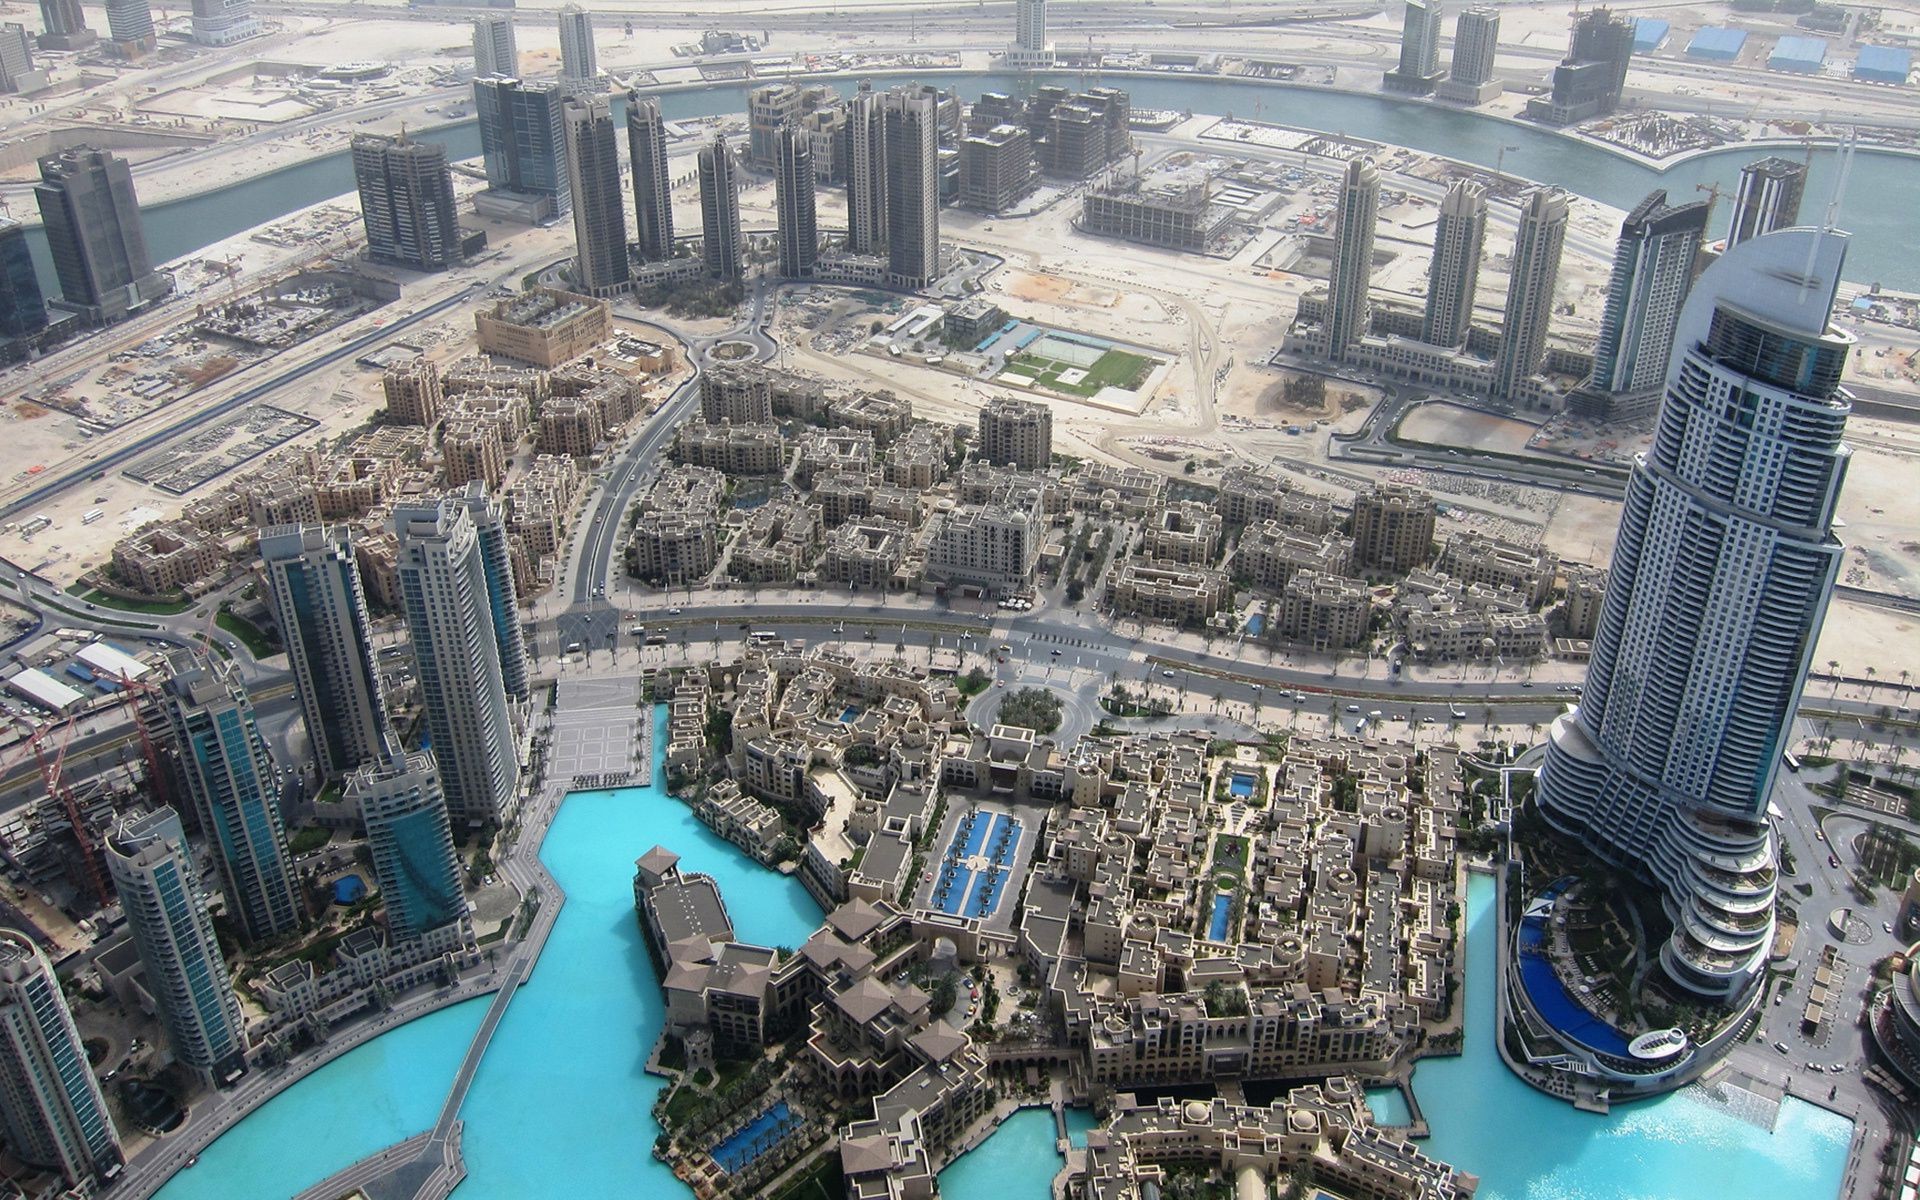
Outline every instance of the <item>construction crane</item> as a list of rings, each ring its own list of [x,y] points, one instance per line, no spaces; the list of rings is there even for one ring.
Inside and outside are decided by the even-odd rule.
[[[69,718],[56,724],[44,725],[34,733],[30,743],[44,779],[47,793],[61,802],[80,855],[87,880],[100,907],[112,904],[113,894],[104,872],[97,843],[82,813],[77,799],[63,779],[64,761],[74,733],[75,719]],[[57,745],[50,757],[46,744],[55,737],[60,737]]]

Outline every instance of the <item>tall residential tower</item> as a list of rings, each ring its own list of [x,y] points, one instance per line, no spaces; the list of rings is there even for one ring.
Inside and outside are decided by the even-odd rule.
[[[804,278],[812,275],[817,258],[818,246],[815,206],[815,178],[810,141],[796,125],[788,124],[779,128],[775,135],[774,158],[780,272],[783,278]]]
[[[1346,163],[1334,234],[1335,242],[1325,322],[1327,334],[1327,357],[1337,362],[1345,360],[1349,347],[1370,329],[1369,289],[1380,192],[1379,174],[1369,158],[1357,157]]]
[[[561,84],[571,90],[586,90],[597,86],[599,74],[591,14],[577,3],[570,3],[562,7],[558,15],[561,56]]]
[[[723,135],[716,133],[710,143],[699,150],[697,161],[704,255],[707,273],[717,280],[738,280],[743,272],[743,242],[740,219],[737,162]]]
[[[481,78],[492,76],[515,78],[519,76],[515,32],[511,16],[487,16],[474,20],[472,30],[472,40],[475,74]]]
[[[488,185],[488,193],[476,201],[476,208],[490,216],[492,206],[508,210],[522,205],[534,222],[570,212],[571,194],[562,110],[563,92],[557,84],[530,84],[510,77],[477,78],[473,85],[476,116]]]
[[[1761,979],[1773,944],[1777,862],[1767,809],[1844,551],[1832,529],[1850,450],[1841,440],[1852,400],[1839,384],[1853,340],[1829,323],[1848,241],[1841,232],[1792,229],[1745,241],[1706,268],[1681,311],[1653,443],[1632,468],[1582,701],[1554,723],[1538,787],[1539,809],[1550,823],[1660,888],[1672,929],[1658,960],[1676,986],[1704,998],[1734,1001]]]
[[[932,92],[916,88],[897,88],[884,94],[880,101],[884,151],[886,240],[890,280],[895,286],[913,288],[925,286],[939,274],[938,100]]]
[[[106,841],[105,858],[135,946],[146,969],[146,989],[153,998],[174,1059],[208,1083],[226,1087],[245,1073],[247,1049],[243,1016],[224,962],[178,814],[164,806],[152,812],[123,818]]]
[[[27,1164],[58,1171],[67,1185],[88,1194],[119,1176],[125,1156],[52,963],[26,934],[10,929],[0,929],[0,1132],[8,1149]]]
[[[80,313],[95,324],[115,320],[173,291],[172,277],[154,270],[144,234],[139,206],[128,163],[113,154],[84,145],[39,158],[40,182],[33,188],[61,289],[56,305]]]
[[[322,779],[336,779],[382,753],[389,730],[388,713],[380,685],[364,589],[349,530],[344,527],[282,526],[262,531],[258,545],[305,720],[315,766]]]
[[[1590,377],[1572,405],[1601,419],[1614,420],[1649,415],[1658,403],[1681,307],[1691,286],[1695,258],[1705,235],[1708,207],[1704,201],[1670,206],[1665,190],[1655,190],[1624,220],[1616,249]]]
[[[576,246],[573,279],[579,291],[602,297],[624,288],[630,278],[617,140],[610,108],[605,97],[569,96],[562,107]]]
[[[1771,155],[1742,167],[1726,244],[1728,251],[1744,240],[1795,225],[1806,183],[1807,165]]]
[[[445,149],[438,144],[410,140],[403,134],[398,137],[359,133],[351,140],[351,155],[363,217],[368,255],[378,261],[424,271],[442,270],[459,260],[462,253],[451,176]]]
[[[1487,203],[1485,186],[1471,180],[1459,180],[1451,185],[1439,208],[1422,330],[1422,340],[1435,346],[1458,347],[1466,342],[1477,289],[1478,274],[1484,248]]]
[[[1501,18],[1497,9],[1475,6],[1462,12],[1456,22],[1451,63],[1447,77],[1438,84],[1437,93],[1441,99],[1473,105],[1484,103],[1500,94],[1502,86],[1493,76]]]
[[[1438,64],[1443,15],[1441,0],[1405,0],[1403,26],[1398,64],[1395,69],[1385,73],[1383,83],[1390,90],[1419,94],[1430,93],[1446,74]]]
[[[672,211],[671,181],[664,125],[657,98],[641,95],[636,88],[627,94],[626,122],[636,222],[635,248],[642,262],[659,262],[673,257],[674,233]]]
[[[1493,396],[1507,400],[1519,399],[1527,379],[1540,369],[1544,356],[1558,274],[1570,212],[1567,194],[1558,188],[1535,188],[1524,197],[1511,264],[1501,344],[1494,366]]]

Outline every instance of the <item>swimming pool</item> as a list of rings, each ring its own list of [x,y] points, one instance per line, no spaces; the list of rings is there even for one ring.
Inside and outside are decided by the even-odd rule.
[[[1023,832],[1022,823],[1010,815],[974,811],[964,815],[956,826],[946,854],[939,863],[936,884],[930,899],[933,906],[951,915],[985,920],[994,914],[1002,897]],[[985,856],[991,865],[978,869],[965,865],[968,861]]]
[[[1255,792],[1255,779],[1250,775],[1236,773],[1230,778],[1228,790],[1231,796],[1237,799],[1243,799],[1251,797]]]
[[[1225,942],[1227,935],[1232,903],[1231,893],[1222,892],[1215,894],[1209,930],[1209,939],[1216,942]]]
[[[714,1146],[710,1153],[714,1161],[729,1172],[736,1172],[776,1145],[799,1121],[786,1101],[782,1100],[773,1105],[747,1124]]]

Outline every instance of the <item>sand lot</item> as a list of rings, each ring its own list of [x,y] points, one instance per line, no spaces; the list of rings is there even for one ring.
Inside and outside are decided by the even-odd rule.
[[[1471,409],[1448,402],[1427,402],[1409,409],[1403,416],[1397,432],[1400,437],[1412,441],[1512,454],[1524,454],[1537,426],[1527,422]]]

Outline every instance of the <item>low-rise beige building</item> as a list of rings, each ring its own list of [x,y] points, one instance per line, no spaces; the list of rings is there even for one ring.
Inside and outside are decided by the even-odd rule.
[[[612,335],[611,306],[607,301],[552,288],[541,287],[501,301],[474,316],[481,351],[548,370],[585,354],[608,340]]]
[[[121,585],[152,596],[177,591],[191,591],[195,586],[211,583],[225,561],[225,547],[210,533],[187,521],[170,521],[149,525],[121,539],[114,547],[111,559],[113,574]]]

